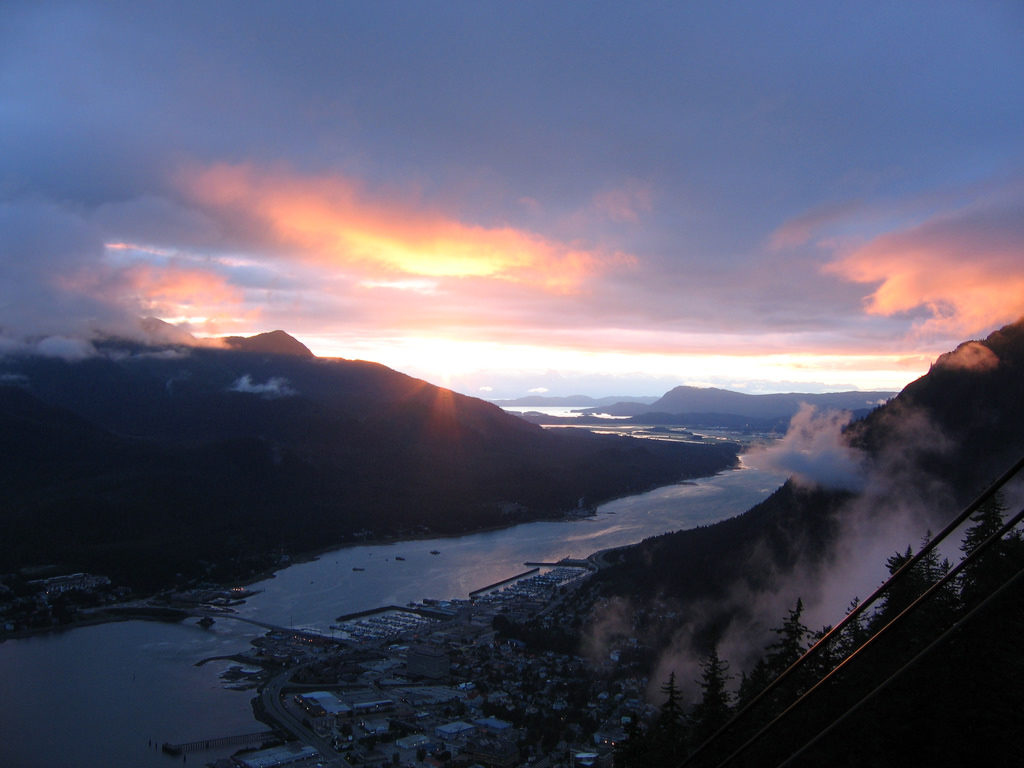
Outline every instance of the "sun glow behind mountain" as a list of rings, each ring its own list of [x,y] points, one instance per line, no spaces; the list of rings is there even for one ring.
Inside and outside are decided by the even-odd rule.
[[[899,389],[964,338],[980,337],[1024,314],[1024,147],[1021,136],[1024,72],[1016,20],[997,9],[940,1],[942,12],[747,5],[741,15],[722,7],[643,7],[626,14],[554,3],[535,16],[519,5],[478,8],[468,16],[458,3],[422,13],[389,14],[378,5],[324,7],[312,16],[246,4],[243,24],[231,3],[41,11],[26,3],[9,12],[0,102],[12,105],[0,129],[0,349],[42,338],[139,334],[138,318],[157,316],[184,334],[212,337],[285,329],[323,356],[370,359],[464,391],[515,397],[539,386],[557,394],[655,394],[677,384],[706,384],[747,391]]]

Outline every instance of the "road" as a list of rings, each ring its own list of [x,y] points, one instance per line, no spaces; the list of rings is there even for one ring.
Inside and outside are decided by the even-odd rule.
[[[273,677],[262,688],[260,694],[265,713],[300,741],[317,749],[323,758],[323,765],[329,768],[350,768],[347,762],[335,752],[330,740],[319,736],[290,711],[282,700],[281,692],[301,666],[292,668]]]

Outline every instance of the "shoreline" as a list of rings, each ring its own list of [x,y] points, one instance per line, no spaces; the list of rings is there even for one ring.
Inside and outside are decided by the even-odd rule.
[[[570,522],[576,520],[584,520],[595,516],[599,507],[621,499],[644,495],[659,489],[681,485],[696,485],[697,481],[709,479],[728,472],[740,471],[749,468],[744,466],[739,453],[734,464],[710,475],[682,478],[673,482],[656,485],[633,493],[623,493],[602,500],[590,508],[586,515],[566,511],[557,517],[522,520],[506,525],[485,526],[461,532],[448,534],[435,532],[414,534],[410,536],[377,536],[360,541],[328,546],[292,557],[289,563],[269,569],[251,578],[221,585],[226,588],[239,587],[246,587],[267,579],[275,578],[277,572],[293,565],[315,561],[327,553],[359,547],[380,546],[406,541],[411,542],[435,539],[439,540],[456,539],[460,537],[510,529],[520,525],[526,525],[541,522]]]
[[[682,478],[673,482],[654,486],[634,493],[620,494],[604,500],[588,509],[586,514],[564,513],[557,517],[518,521],[508,525],[496,525],[450,534],[420,533],[409,536],[377,536],[361,541],[323,547],[316,550],[291,557],[289,562],[265,570],[247,579],[218,584],[219,588],[228,589],[246,587],[276,577],[277,572],[298,564],[316,561],[328,553],[358,547],[381,546],[402,542],[452,539],[507,529],[539,522],[566,522],[585,520],[594,517],[601,506],[625,498],[643,495],[659,489],[681,485],[697,485],[698,481],[710,479],[726,473],[746,469],[738,455],[736,463],[710,475]],[[159,616],[160,612],[175,610],[157,606],[114,604],[101,609],[103,615],[93,615],[69,623],[0,633],[0,644],[7,640],[23,639],[109,623],[137,620],[160,621],[177,624],[190,616],[183,609],[179,617]],[[612,550],[624,549],[630,544],[590,553],[584,558],[601,567],[597,558]],[[159,592],[137,599],[131,603],[152,599]]]

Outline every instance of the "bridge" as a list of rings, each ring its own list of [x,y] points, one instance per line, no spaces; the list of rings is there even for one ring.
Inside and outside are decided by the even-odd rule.
[[[162,746],[162,751],[168,754],[175,755],[192,752],[204,751],[233,746],[260,745],[268,741],[280,739],[276,732],[268,730],[254,733],[242,734],[175,744],[165,742]]]

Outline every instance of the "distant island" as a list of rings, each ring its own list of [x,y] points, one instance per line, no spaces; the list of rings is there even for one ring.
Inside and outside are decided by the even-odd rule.
[[[733,430],[744,432],[785,432],[791,419],[804,404],[818,409],[849,411],[853,418],[863,417],[898,394],[891,391],[848,391],[832,393],[783,393],[754,395],[716,388],[678,386],[659,398],[637,398],[629,399],[603,398],[602,402],[586,405],[577,397],[565,398],[566,403],[547,402],[564,398],[522,398],[514,401],[495,401],[507,407],[547,407],[557,405],[578,406],[578,413],[572,416],[554,415],[538,411],[527,411],[520,414],[521,418],[538,425],[605,425],[609,416],[625,420],[633,424]]]
[[[577,407],[584,408],[601,407],[623,403],[651,404],[658,400],[658,396],[611,396],[595,398],[584,395],[557,396],[530,395],[513,399],[499,399],[490,401],[501,407]]]

